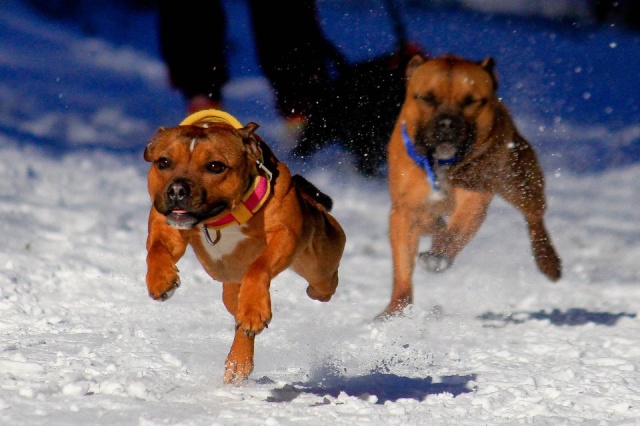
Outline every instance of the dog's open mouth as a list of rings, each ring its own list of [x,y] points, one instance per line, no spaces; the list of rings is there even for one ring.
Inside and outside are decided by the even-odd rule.
[[[214,218],[223,212],[223,211],[229,207],[227,202],[222,201],[215,204],[206,214],[192,213],[182,209],[175,209],[166,215],[167,223],[174,228],[180,230],[188,230],[193,228],[200,222],[206,219]]]
[[[196,217],[184,210],[174,210],[166,216],[168,224],[174,228],[180,230],[185,230],[192,229],[199,221]]]
[[[446,142],[444,143],[440,143],[435,149],[433,157],[436,159],[440,159],[445,160],[453,158],[457,155],[458,148],[452,143]]]

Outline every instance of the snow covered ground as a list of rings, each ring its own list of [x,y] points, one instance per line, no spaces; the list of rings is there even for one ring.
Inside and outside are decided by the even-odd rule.
[[[256,368],[244,388],[222,385],[223,364],[232,339],[233,321],[221,303],[221,286],[207,277],[190,253],[179,263],[183,285],[167,304],[151,301],[144,285],[146,221],[149,205],[142,149],[157,127],[176,125],[185,113],[180,96],[169,88],[155,47],[153,13],[122,9],[90,19],[100,24],[89,34],[74,22],[47,19],[15,0],[0,2],[0,293],[0,424],[41,425],[97,424],[182,425],[355,425],[523,424],[546,425],[637,425],[640,417],[640,266],[640,87],[640,35],[620,27],[595,27],[585,19],[570,23],[506,14],[486,15],[462,9],[405,2],[403,12],[410,35],[434,55],[452,51],[478,60],[490,54],[497,59],[501,93],[522,131],[537,148],[546,172],[549,207],[546,221],[565,267],[562,281],[552,284],[535,269],[522,217],[502,200],[493,202],[487,222],[450,270],[440,275],[415,270],[416,304],[406,317],[384,322],[372,320],[387,304],[391,288],[391,259],[387,236],[388,195],[385,178],[364,180],[353,170],[349,156],[335,147],[324,150],[308,164],[289,163],[334,198],[334,212],[348,236],[337,295],[326,305],[307,299],[302,279],[287,271],[271,284],[274,320],[256,340]],[[233,25],[234,80],[225,88],[226,108],[241,120],[261,123],[260,133],[285,158],[284,127],[274,112],[269,87],[255,69],[243,2],[227,1]],[[394,38],[384,8],[376,2],[367,10],[357,1],[320,0],[319,4],[328,34],[355,61],[391,48]]]

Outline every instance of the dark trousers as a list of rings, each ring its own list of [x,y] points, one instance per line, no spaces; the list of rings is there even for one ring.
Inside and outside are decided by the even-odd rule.
[[[340,59],[340,53],[325,36],[318,21],[314,0],[248,0],[258,62],[262,71],[273,87],[278,112],[284,116],[308,114],[310,104],[318,95],[329,79],[328,67],[331,62]],[[214,100],[220,100],[222,87],[229,79],[227,60],[226,28],[228,24],[221,1],[159,0],[159,33],[161,52],[167,65],[172,85],[181,91],[187,99],[199,94],[207,94]]]

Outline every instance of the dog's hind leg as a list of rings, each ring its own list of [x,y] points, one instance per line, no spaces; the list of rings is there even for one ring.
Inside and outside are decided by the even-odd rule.
[[[230,383],[236,385],[240,385],[245,382],[247,378],[252,372],[254,365],[254,350],[255,336],[251,335],[247,335],[244,331],[236,327],[234,338],[230,351],[225,362],[225,371],[223,379],[223,383]],[[223,283],[223,302],[226,308],[234,318],[237,311],[238,303],[238,295],[240,287],[240,283]]]
[[[338,271],[336,270],[330,279],[328,279],[317,281],[309,281],[309,284],[306,290],[306,292],[309,298],[323,302],[329,301],[335,292],[337,288],[339,280],[338,275]]]
[[[534,219],[527,219],[529,234],[533,252],[537,265],[541,272],[547,276],[552,281],[556,281],[560,279],[561,275],[561,261],[554,248],[543,221],[542,217]]]
[[[561,276],[561,261],[552,244],[551,239],[544,224],[544,216],[546,209],[546,198],[544,192],[544,176],[533,149],[522,139],[516,139],[518,150],[513,152],[517,154],[513,162],[512,169],[504,186],[500,192],[501,196],[523,214],[527,223],[532,249],[538,268],[552,281],[558,281]]]
[[[307,280],[308,284],[306,292],[309,298],[323,302],[328,302],[336,291],[339,281],[339,277],[338,270],[346,239],[342,230],[334,220],[335,227],[328,227],[326,234],[326,238],[322,238],[313,242],[310,248],[300,255],[300,256],[292,266],[292,270]]]

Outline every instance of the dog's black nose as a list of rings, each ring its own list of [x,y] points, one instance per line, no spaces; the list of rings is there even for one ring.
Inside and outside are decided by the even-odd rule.
[[[459,135],[462,128],[462,119],[458,116],[447,114],[443,114],[437,118],[435,128],[435,134],[438,139],[449,140],[455,139]]]
[[[167,190],[167,196],[170,201],[174,203],[178,204],[186,200],[190,193],[189,185],[184,180],[179,180],[170,184]]]

